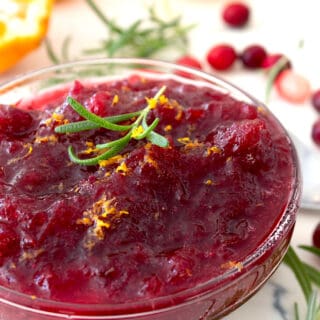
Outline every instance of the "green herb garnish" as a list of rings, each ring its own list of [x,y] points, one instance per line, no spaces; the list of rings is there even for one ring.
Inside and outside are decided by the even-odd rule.
[[[68,102],[73,109],[86,120],[58,126],[55,128],[55,132],[63,134],[68,133],[74,133],[94,129],[103,128],[114,131],[128,131],[124,136],[116,140],[101,144],[97,144],[94,149],[97,150],[98,155],[92,158],[84,159],[80,159],[75,153],[72,146],[68,147],[69,156],[72,162],[84,165],[97,165],[100,161],[108,159],[118,154],[127,146],[131,139],[139,140],[146,139],[152,143],[161,147],[168,147],[168,140],[163,136],[154,131],[159,122],[159,118],[157,118],[149,125],[147,122],[147,117],[151,109],[155,107],[158,100],[167,87],[163,86],[152,99],[147,99],[148,105],[143,109],[139,111],[104,118],[92,113],[71,97],[66,98]],[[121,125],[117,123],[134,119],[130,125]]]
[[[147,18],[137,20],[127,27],[122,27],[115,22],[108,18],[103,13],[98,7],[93,0],[86,0],[87,3],[93,11],[106,27],[108,32],[108,36],[107,39],[102,41],[100,47],[93,49],[86,50],[85,53],[90,54],[95,54],[100,53],[105,54],[109,57],[115,56],[116,54],[137,57],[149,57],[166,48],[171,47],[175,49],[180,49],[185,53],[188,42],[187,33],[194,25],[182,26],[181,21],[181,16],[179,16],[167,21],[160,19],[156,14],[153,8],[149,7],[149,14]]]
[[[284,260],[284,262],[293,272],[303,292],[307,305],[307,311],[306,320],[320,320],[320,303],[317,299],[317,294],[315,289],[313,288],[313,284],[320,287],[320,271],[308,264],[303,262],[296,253],[294,249],[290,246]],[[314,247],[310,246],[299,246],[303,249],[320,256],[320,250]],[[294,304],[294,310],[295,320],[300,320],[299,309],[297,303]]]
[[[160,57],[156,55],[166,49],[172,49],[183,54],[187,53],[188,41],[188,33],[195,25],[182,25],[182,17],[178,16],[168,20],[164,20],[158,17],[154,9],[150,7],[146,18],[142,18],[135,21],[127,27],[123,27],[111,19],[106,16],[93,0],[86,0],[88,5],[100,20],[106,28],[107,33],[106,38],[101,41],[99,45],[82,50],[81,59],[85,56],[121,57],[125,56],[136,57]],[[45,43],[48,56],[53,63],[56,64],[70,61],[68,50],[70,46],[71,38],[67,37],[63,43],[61,48],[61,52],[60,56],[55,52],[49,39],[46,39]]]

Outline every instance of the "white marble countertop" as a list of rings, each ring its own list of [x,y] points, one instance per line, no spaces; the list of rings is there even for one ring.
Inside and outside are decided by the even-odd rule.
[[[208,49],[215,44],[222,42],[231,43],[239,50],[250,44],[256,43],[264,45],[271,52],[281,52],[287,54],[292,61],[295,69],[306,76],[311,81],[313,88],[320,88],[320,47],[318,43],[318,34],[320,27],[318,4],[317,0],[294,1],[286,0],[279,1],[275,0],[263,1],[254,0],[246,1],[252,9],[252,17],[249,24],[245,29],[237,30],[231,30],[225,27],[221,21],[221,8],[228,1],[218,0],[181,0],[171,1],[159,0],[155,1],[147,0],[96,0],[97,4],[103,8],[108,15],[124,25],[128,24],[146,14],[147,5],[153,4],[161,14],[182,14],[186,23],[196,23],[197,25],[190,34],[190,53],[203,60]],[[288,320],[293,319],[293,303],[298,302],[303,312],[305,305],[302,294],[291,271],[285,266],[281,266],[267,283],[257,294],[241,307],[224,319],[231,320],[242,319],[253,320],[258,316],[260,320]],[[54,7],[48,35],[55,48],[60,48],[62,43],[66,36],[72,35],[71,54],[77,58],[80,48],[94,46],[101,38],[105,37],[105,29],[83,0],[57,0]],[[302,105],[289,105],[273,92],[269,106],[282,122],[286,128],[293,131],[303,139],[307,144],[311,145],[310,133],[311,123],[317,118],[309,103]],[[265,74],[261,72],[252,72],[244,71],[239,67],[232,71],[220,74],[228,80],[249,92],[258,99],[264,100],[266,80]],[[0,82],[6,81],[17,75],[52,64],[49,59],[43,44],[9,71],[0,75]],[[300,209],[295,230],[292,241],[293,245],[304,244],[311,244],[311,237],[313,229],[320,220],[320,212]],[[320,262],[310,255],[302,253],[303,258],[319,266]],[[298,49],[298,45],[301,40],[305,41],[303,49]]]

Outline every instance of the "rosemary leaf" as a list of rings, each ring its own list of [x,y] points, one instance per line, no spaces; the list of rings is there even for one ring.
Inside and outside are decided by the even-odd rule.
[[[51,43],[49,39],[47,37],[44,42],[45,44],[45,46],[48,56],[52,63],[57,64],[61,63],[61,61],[58,57],[54,51]]]
[[[125,145],[120,144],[122,145],[118,145],[114,146],[105,152],[100,155],[93,158],[85,159],[81,159],[77,157],[73,150],[72,146],[69,146],[68,151],[69,156],[71,161],[77,164],[85,165],[87,166],[96,165],[101,161],[112,157],[118,154],[125,146]]]
[[[306,320],[317,320],[317,318],[316,317],[319,310],[319,306],[317,306],[317,295],[315,291],[313,291],[308,301],[307,312]]]
[[[86,119],[99,125],[100,127],[115,131],[124,131],[129,129],[133,126],[129,125],[118,125],[108,121],[94,114],[89,111],[78,102],[71,97],[68,97],[67,100],[68,102],[75,111],[80,115]]]
[[[304,250],[312,253],[320,257],[320,248],[318,248],[314,246],[313,246],[302,245],[298,247]]]
[[[87,3],[94,12],[107,27],[112,31],[120,34],[123,33],[123,30],[114,23],[103,14],[101,10],[97,7],[94,1],[90,0],[86,0]]]
[[[117,140],[112,141],[102,144],[97,144],[96,147],[98,149],[102,149],[111,148],[117,145],[118,144],[123,145],[130,141],[131,136],[132,135],[128,133],[128,134],[121,138]]]
[[[61,125],[55,128],[55,132],[58,133],[74,133],[82,131],[90,130],[99,128],[100,126],[96,123],[89,120],[83,120],[85,121],[81,121],[65,124],[66,125]],[[103,118],[105,120],[111,123],[118,123],[123,121],[130,120],[139,115],[141,113],[139,112],[134,112],[132,113],[128,113],[119,115],[111,116]]]
[[[169,144],[167,139],[161,135],[153,131],[151,131],[146,137],[148,141],[152,142],[151,143],[160,147],[167,147],[168,145]]]
[[[303,263],[303,265],[311,281],[320,288],[320,271],[317,270],[317,269],[310,265],[306,263]]]
[[[150,126],[145,127],[143,132],[135,137],[134,138],[134,139],[139,140],[143,139],[150,134],[151,130],[152,132],[158,124],[159,122],[159,118],[156,118],[152,123]]]
[[[306,300],[308,302],[312,293],[312,288],[311,281],[308,274],[305,269],[302,262],[294,250],[292,246],[290,246],[285,256],[284,261],[291,269],[295,275],[300,285]]]

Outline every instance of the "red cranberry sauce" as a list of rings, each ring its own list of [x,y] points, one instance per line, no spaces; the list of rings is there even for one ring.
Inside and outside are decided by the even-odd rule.
[[[46,105],[44,96],[24,111],[10,106],[0,105],[0,285],[37,297],[67,302],[90,303],[118,303],[168,295],[194,286],[224,272],[234,263],[242,261],[266,239],[281,217],[290,197],[293,171],[290,145],[282,130],[266,110],[236,100],[227,94],[171,79],[143,79],[136,75],[127,79],[115,80],[101,84],[86,85],[76,82],[69,92],[58,91],[55,99],[50,95],[50,103]],[[56,134],[53,129],[62,123],[82,120],[66,101],[66,95],[71,95],[90,110],[106,116],[142,109],[146,104],[146,97],[152,97],[165,84],[167,88],[156,108],[151,111],[150,118],[159,117],[160,122],[156,130],[167,137],[170,143],[169,148],[162,148],[143,141],[132,141],[122,154],[94,166],[83,166],[71,163],[66,149],[70,144],[81,157],[93,156],[94,145],[118,138],[120,134],[101,129],[72,134]]]

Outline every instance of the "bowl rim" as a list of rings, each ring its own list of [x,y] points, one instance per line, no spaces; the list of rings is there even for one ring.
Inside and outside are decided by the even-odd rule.
[[[281,236],[285,238],[282,234],[288,234],[293,227],[295,222],[295,214],[299,206],[301,190],[301,179],[300,168],[297,154],[293,143],[287,131],[280,122],[264,104],[245,91],[230,82],[215,74],[210,74],[204,71],[189,67],[161,60],[138,58],[98,58],[94,59],[86,59],[45,67],[29,72],[17,75],[11,80],[0,83],[0,95],[8,91],[17,86],[24,85],[26,82],[38,79],[47,74],[76,67],[99,65],[104,64],[127,65],[132,64],[163,68],[181,72],[186,72],[192,75],[226,90],[231,94],[235,92],[255,105],[265,107],[270,113],[288,139],[288,143],[291,148],[291,155],[293,166],[292,185],[291,194],[288,195],[288,202],[281,215],[279,213],[279,219],[266,239],[248,256],[241,263],[242,269],[235,267],[231,268],[217,277],[210,279],[193,287],[185,289],[176,293],[150,299],[147,302],[148,307],[156,303],[172,301],[182,297],[183,301],[178,304],[164,303],[164,306],[157,309],[150,308],[145,311],[135,313],[134,310],[140,306],[147,304],[145,300],[127,303],[111,304],[88,304],[63,302],[41,298],[35,298],[23,293],[0,285],[0,301],[6,304],[23,309],[27,309],[35,313],[47,315],[53,315],[56,317],[63,317],[67,315],[72,319],[68,310],[76,310],[76,319],[85,319],[122,319],[128,316],[145,316],[152,313],[173,309],[192,302],[200,297],[205,296],[215,284],[221,283],[223,287],[217,286],[217,290],[223,289],[225,280],[229,284],[228,280],[237,275],[243,274],[244,270],[251,271],[250,266],[260,259],[271,249],[276,246]],[[129,310],[131,312],[102,314],[99,316],[87,314],[88,309],[95,311],[108,312],[120,310]],[[5,296],[15,296],[16,299],[22,299],[26,304],[17,303],[12,301],[6,300]],[[51,306],[46,310],[42,310],[31,307],[37,304]],[[60,313],[49,311],[48,310],[58,308],[68,313]],[[232,282],[237,281],[238,277],[235,277]]]

